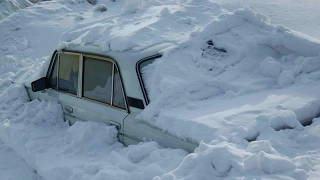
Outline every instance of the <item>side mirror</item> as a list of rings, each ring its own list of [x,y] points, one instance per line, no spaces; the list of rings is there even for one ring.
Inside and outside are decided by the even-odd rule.
[[[31,84],[32,90],[34,92],[41,91],[45,89],[46,89],[46,77],[43,77],[39,79],[35,81],[34,80]]]

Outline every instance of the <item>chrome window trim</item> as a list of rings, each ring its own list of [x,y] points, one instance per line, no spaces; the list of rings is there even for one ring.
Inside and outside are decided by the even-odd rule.
[[[64,51],[62,52],[57,52],[60,54],[66,54],[75,55],[79,55],[79,57],[81,53],[73,52]]]
[[[56,85],[56,90],[58,90],[59,82],[59,72],[60,58],[60,53],[56,53],[58,54],[57,65],[57,75],[56,82],[57,80]]]
[[[114,96],[113,98],[114,92],[114,63],[112,63],[112,80],[111,89],[112,87],[111,92],[111,104],[113,107],[113,100]]]
[[[95,55],[83,53],[83,57],[89,57],[98,59],[105,60],[109,62],[114,63],[114,62],[111,58]]]
[[[80,98],[82,97],[83,77],[83,55],[84,54],[80,53],[79,62],[79,68],[78,83],[78,91],[77,95],[78,93],[77,97]]]

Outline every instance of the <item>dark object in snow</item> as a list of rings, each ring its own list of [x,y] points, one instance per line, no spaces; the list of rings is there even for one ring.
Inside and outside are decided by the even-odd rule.
[[[227,51],[226,50],[222,48],[218,48],[214,46],[214,44],[212,40],[210,40],[207,42],[208,46],[209,49],[213,49],[220,52],[226,53]]]
[[[206,58],[213,59],[217,60],[220,59],[220,58],[225,56],[227,52],[225,49],[221,48],[219,48],[215,47],[214,42],[211,40],[207,41],[207,44],[202,47],[202,58]]]
[[[107,7],[104,5],[99,5],[96,9],[96,11],[103,12],[107,11]]]
[[[93,5],[95,5],[97,2],[97,0],[87,0],[88,2],[89,3]]]

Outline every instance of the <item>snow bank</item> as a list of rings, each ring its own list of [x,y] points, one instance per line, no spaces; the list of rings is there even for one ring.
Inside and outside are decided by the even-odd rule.
[[[293,151],[289,147],[305,140],[300,138],[311,138],[316,141],[320,141],[318,119],[314,119],[314,123],[302,131],[293,131],[301,134],[295,138],[291,138],[292,142],[285,143],[286,148],[280,148],[279,143],[284,146],[285,139],[278,135],[267,134],[264,130],[259,138],[271,137],[271,140],[259,140],[248,143],[213,142],[209,143],[201,142],[195,152],[188,155],[185,151],[177,149],[163,149],[155,142],[147,142],[125,147],[117,141],[117,131],[115,127],[95,122],[76,122],[71,128],[63,120],[60,106],[56,102],[40,101],[36,100],[29,102],[25,89],[18,85],[10,85],[1,95],[0,99],[1,119],[8,119],[0,123],[0,136],[3,141],[17,152],[33,168],[45,179],[98,179],[102,178],[121,179],[198,179],[211,177],[224,178],[231,178],[244,177],[248,178],[267,177],[278,179],[284,178],[299,179],[308,179],[308,174],[315,166],[314,160],[305,154],[306,149],[318,149],[311,143],[305,147],[303,145],[299,151],[295,151],[294,155],[289,154]],[[278,132],[292,136],[287,131]],[[285,103],[279,108],[285,109]],[[283,155],[282,150],[286,153],[289,157]],[[272,144],[276,144],[276,149]]]
[[[249,179],[254,178],[260,178],[262,173],[270,174],[272,179],[280,179],[284,176],[289,175],[289,179],[308,179],[307,171],[297,168],[294,162],[287,158],[281,156],[274,150],[269,141],[257,141],[249,144],[246,150],[236,148],[233,144],[227,143],[222,143],[214,145],[200,143],[200,146],[194,151],[196,152],[187,156],[176,169],[159,177],[152,178],[155,180],[193,179],[207,179],[208,177],[212,178],[223,179],[226,177],[238,178],[245,177]],[[254,172],[251,176],[249,172]]]
[[[103,147],[104,144],[110,145],[114,144],[117,140],[117,136],[118,132],[112,125],[112,127],[106,126],[100,123],[96,123],[88,122],[87,123],[77,122],[75,125],[70,127],[67,131],[65,142],[70,145],[68,147],[66,150],[68,152],[76,151],[79,152],[83,151],[82,147],[83,149],[85,146],[85,151],[96,148]],[[99,137],[101,138],[96,138]]]
[[[272,57],[268,57],[260,63],[260,71],[263,76],[275,78],[276,77],[278,77],[281,72],[282,68],[281,70],[281,64],[273,59]]]
[[[119,143],[117,138],[118,132],[114,126],[107,126],[106,124],[94,122],[76,122],[73,126],[69,127],[68,123],[64,121],[61,106],[55,102],[34,100],[30,102],[24,86],[19,85],[8,85],[0,96],[0,110],[1,114],[0,131],[0,136],[3,142],[16,152],[42,177],[49,180],[72,179],[86,180],[91,179],[143,179],[147,180],[172,170],[178,166],[178,165],[187,154],[187,152],[183,150],[164,149],[155,142],[144,142],[137,145],[126,147]],[[0,82],[1,87],[5,82]]]
[[[70,128],[63,120],[60,106],[56,103],[36,100],[29,102],[24,87],[12,85],[1,94],[0,108],[2,115],[1,119],[7,118],[8,120],[2,122],[0,128],[0,136],[3,141],[17,152],[33,168],[45,179],[97,179],[101,178],[124,179],[198,179],[210,177],[225,178],[223,177],[235,178],[244,176],[248,178],[265,177],[280,179],[284,177],[295,179],[308,179],[307,173],[315,166],[314,160],[305,154],[305,148],[310,150],[319,148],[311,143],[303,147],[288,158],[276,150],[271,143],[275,143],[276,147],[287,154],[292,152],[291,145],[298,144],[307,137],[319,142],[319,124],[316,118],[313,124],[300,132],[301,135],[291,138],[292,142],[286,142],[287,149],[283,148],[285,140],[272,132],[263,131],[259,138],[271,137],[271,140],[259,140],[251,142],[246,145],[242,143],[238,144],[223,142],[201,143],[194,153],[188,154],[182,150],[163,149],[155,142],[147,142],[125,148],[116,140],[117,134],[116,128],[101,123],[91,122],[77,122]],[[290,135],[286,130],[278,133]],[[277,108],[285,109],[285,105]]]
[[[248,8],[240,8],[231,12],[220,5],[207,0],[199,1],[172,0],[168,1],[131,0],[123,1],[114,1],[59,0],[40,3],[10,16],[0,22],[0,113],[0,138],[20,155],[34,169],[46,179],[202,179],[215,178],[220,179],[253,178],[286,179],[307,179],[309,175],[316,179],[319,171],[319,118],[315,118],[310,126],[301,126],[318,116],[320,110],[319,93],[320,67],[319,62],[320,42],[279,25],[273,25],[267,16],[255,12]],[[148,92],[151,102],[138,118],[179,138],[200,143],[199,147],[191,155],[180,149],[164,149],[155,142],[143,142],[137,145],[125,147],[117,141],[117,132],[115,128],[98,123],[88,122],[78,122],[70,128],[64,121],[61,106],[55,102],[34,100],[30,102],[24,87],[18,84],[44,75],[49,62],[48,57],[58,42],[60,36],[60,47],[87,44],[100,47],[104,51],[137,51],[159,43],[170,42],[177,45],[165,51],[163,56],[144,70],[148,84]]]
[[[4,0],[0,1],[0,20],[8,16],[16,11],[24,8],[27,7],[31,6],[33,4],[28,0]]]
[[[239,131],[235,136],[250,140],[257,138],[263,129],[270,127],[277,130],[288,128],[303,129],[302,125],[316,116],[320,113],[319,97],[319,73],[318,64],[319,60],[320,44],[317,40],[304,37],[283,27],[272,25],[267,17],[248,8],[244,8],[221,14],[218,18],[214,19],[195,36],[171,49],[167,50],[162,58],[158,59],[155,64],[146,67],[143,71],[146,78],[148,94],[151,102],[137,119],[145,121],[170,133],[180,138],[198,142],[202,141],[209,142],[213,140],[226,141],[239,141],[229,135]],[[304,90],[307,85],[309,90]],[[311,113],[302,113],[306,111]]]
[[[121,15],[113,16],[109,18],[101,19],[89,23],[76,26],[62,35],[61,40],[60,47],[83,44],[91,44],[99,47],[104,51],[111,51],[140,50],[153,45],[163,43],[178,43],[187,39],[188,39],[191,33],[210,22],[210,18],[205,18],[197,19],[197,17],[206,16],[208,15],[212,17],[224,11],[218,4],[214,4],[207,0],[202,2],[204,6],[198,6],[198,2],[168,1],[169,2],[153,1],[127,0],[123,6]],[[99,31],[92,32],[92,29],[97,25],[102,27]],[[213,6],[212,11],[208,11],[205,5]],[[190,3],[192,7],[187,4]]]
[[[0,151],[1,151],[0,155],[0,159],[1,165],[0,163],[1,178],[4,179],[20,179],[22,178],[26,180],[35,180],[35,179],[39,180],[43,180],[39,175],[38,176],[34,170],[35,169],[30,168],[20,156],[2,142],[0,140]]]

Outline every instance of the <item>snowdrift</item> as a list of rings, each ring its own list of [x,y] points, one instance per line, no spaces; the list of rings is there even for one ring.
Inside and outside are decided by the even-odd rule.
[[[302,129],[302,125],[309,122],[320,113],[320,105],[318,87],[320,64],[320,41],[278,25],[271,24],[269,18],[262,14],[254,12],[248,7],[229,12],[217,4],[207,1],[202,1],[200,7],[198,1],[178,4],[171,3],[165,4],[154,2],[135,3],[136,7],[132,9],[132,1],[127,1],[122,11],[122,15],[97,21],[93,24],[81,24],[62,35],[60,46],[75,46],[79,44],[91,44],[99,47],[104,51],[123,51],[127,50],[136,51],[158,43],[168,42],[178,44],[165,51],[163,56],[154,64],[144,69],[151,103],[141,114],[138,118],[162,129],[181,138],[197,142],[203,141],[208,142],[218,139],[223,141],[230,140],[232,133],[237,132],[246,140],[256,139],[263,129],[271,127],[275,130],[290,128]],[[306,91],[306,85],[311,86]],[[127,20],[129,15],[134,17]]]
[[[320,100],[320,41],[282,26],[272,24],[269,18],[246,7],[230,11],[208,0],[200,1],[171,0],[165,1],[132,0],[122,1],[98,1],[95,5],[83,0],[56,1],[38,3],[0,21],[0,75],[0,136],[3,142],[16,151],[34,169],[45,179],[178,179],[234,179],[239,178],[300,179],[317,178],[319,174],[319,126]],[[163,51],[163,56],[154,63],[144,69],[148,84],[147,90],[152,103],[138,116],[137,121],[143,121],[157,127],[179,138],[199,143],[199,147],[193,153],[189,154],[182,150],[164,149],[155,142],[144,142],[135,146],[123,147],[116,139],[116,130],[112,127],[90,122],[80,122],[69,128],[63,120],[61,108],[56,102],[34,101],[30,102],[24,87],[17,84],[31,81],[45,73],[49,54],[60,38],[59,48],[84,44],[98,46],[103,51],[137,51],[156,44],[169,42],[175,45]],[[21,22],[19,25],[11,22]]]

